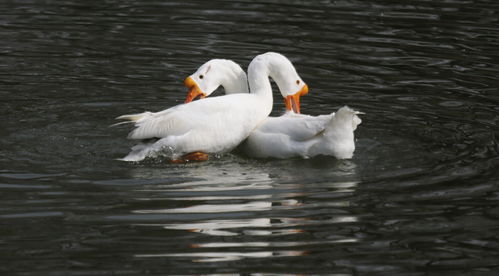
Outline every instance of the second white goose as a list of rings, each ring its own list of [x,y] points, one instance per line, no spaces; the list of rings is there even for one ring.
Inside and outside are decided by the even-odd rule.
[[[285,99],[287,113],[279,117],[267,117],[248,137],[241,147],[248,156],[262,158],[268,157],[277,158],[286,158],[298,156],[306,158],[321,155],[330,155],[340,159],[351,158],[355,149],[354,131],[361,122],[357,112],[347,107],[340,108],[336,114],[332,113],[327,115],[313,116],[293,113],[291,110],[299,112],[300,106],[299,97],[307,93],[306,89],[293,94],[288,92],[279,86],[282,95]],[[219,86],[223,87],[226,94],[247,93],[248,89],[246,75],[241,67],[233,61],[222,59],[214,59],[205,63],[193,74],[186,78],[185,84],[189,89],[186,102],[190,102],[198,96],[207,97],[216,90]],[[284,74],[282,78],[288,78]]]

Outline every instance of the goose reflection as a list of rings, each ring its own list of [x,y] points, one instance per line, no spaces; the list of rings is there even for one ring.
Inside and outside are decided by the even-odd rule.
[[[263,258],[297,256],[305,256],[314,245],[350,243],[358,242],[356,237],[338,234],[319,241],[307,240],[306,235],[315,234],[315,229],[335,225],[356,223],[359,217],[349,213],[350,199],[358,184],[354,163],[345,161],[336,164],[327,171],[313,163],[302,163],[302,172],[296,169],[295,161],[277,162],[271,161],[272,166],[268,166],[266,162],[233,162],[222,164],[216,162],[209,166],[188,166],[179,168],[176,173],[180,173],[190,180],[180,183],[151,185],[141,191],[149,193],[166,193],[160,199],[169,203],[167,208],[144,209],[134,210],[134,214],[170,214],[181,215],[183,220],[170,223],[153,223],[154,227],[160,227],[169,231],[184,231],[194,236],[181,252],[169,252],[150,254],[136,254],[142,258],[167,257],[186,258],[195,262],[207,262],[230,261],[248,258]],[[156,170],[160,174],[153,175],[153,170],[141,175],[157,178],[165,177],[165,170]],[[307,179],[314,174],[318,183],[304,183],[302,179]]]

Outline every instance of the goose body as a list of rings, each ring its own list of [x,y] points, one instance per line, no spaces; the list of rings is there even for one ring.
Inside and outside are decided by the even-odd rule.
[[[337,112],[328,115],[312,116],[291,113],[287,113],[279,117],[268,117],[260,128],[255,129],[245,141],[242,147],[245,153],[251,157],[262,158],[281,158],[300,157],[307,158],[322,155],[326,155],[333,156],[339,159],[347,159],[352,157],[355,149],[354,131],[361,122],[357,112],[346,106],[341,108]],[[273,124],[277,128],[272,128]]]
[[[259,104],[259,100],[249,94],[234,95],[224,96],[222,101],[216,97],[181,105],[156,113],[147,112],[142,114],[121,116],[122,120],[134,115],[136,128],[127,137],[134,140],[156,140],[152,142],[141,143],[134,147],[130,153],[122,161],[139,161],[159,153],[168,155],[173,159],[190,152],[223,153],[234,148],[249,135],[253,128],[266,118],[266,112],[259,112],[251,109]],[[240,105],[241,101],[248,104]]]

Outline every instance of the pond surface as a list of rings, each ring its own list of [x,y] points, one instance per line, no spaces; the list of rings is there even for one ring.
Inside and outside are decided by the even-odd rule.
[[[0,274],[5,275],[144,275],[233,273],[371,275],[497,275],[499,271],[499,7],[498,1],[415,1],[282,1],[274,0],[250,1],[53,1],[21,0],[0,2]],[[181,81],[209,58],[230,58],[246,68],[253,56],[269,51],[280,52],[290,58],[311,90],[302,100],[302,113],[314,115],[332,113],[344,104],[366,113],[356,132],[357,148],[353,159],[340,161],[331,157],[279,160],[256,160],[234,153],[217,156],[204,163],[178,165],[155,158],[134,164],[115,160],[126,155],[134,142],[125,139],[130,127],[109,127],[119,115],[147,110],[156,111],[182,103],[187,91]],[[282,114],[284,106],[275,89],[274,115]]]

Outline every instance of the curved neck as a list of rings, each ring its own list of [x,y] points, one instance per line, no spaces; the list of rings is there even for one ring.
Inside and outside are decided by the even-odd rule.
[[[260,59],[256,60],[254,59],[250,64],[248,68],[248,80],[250,89],[250,93],[255,95],[261,97],[264,104],[262,107],[268,110],[268,115],[271,112],[273,103],[272,89],[269,78],[271,72],[271,68],[272,64],[266,59]]]
[[[249,93],[248,82],[246,74],[239,66],[239,70],[232,70],[226,74],[224,74],[224,77],[221,82],[221,86],[224,88],[225,94],[244,93]]]

